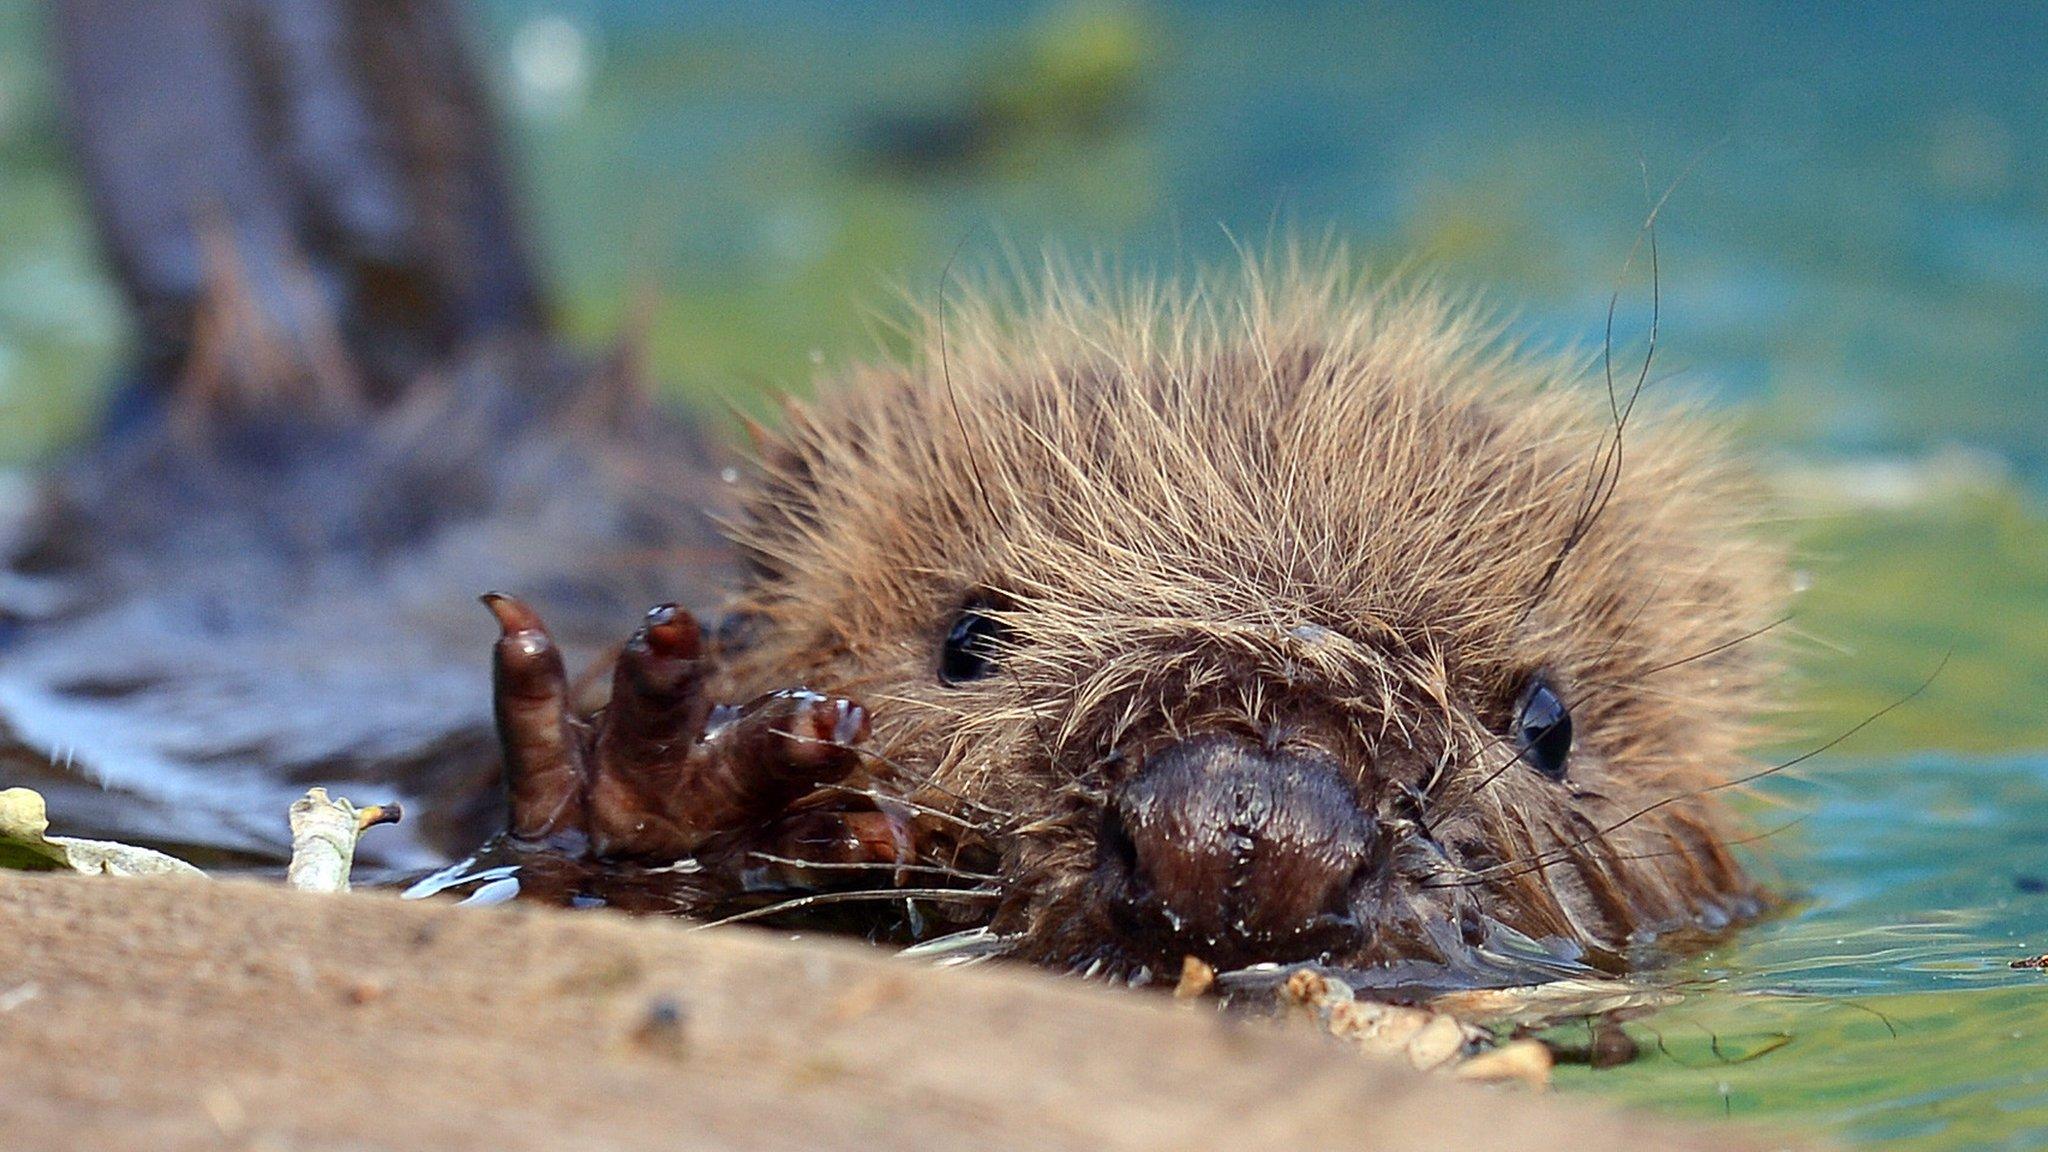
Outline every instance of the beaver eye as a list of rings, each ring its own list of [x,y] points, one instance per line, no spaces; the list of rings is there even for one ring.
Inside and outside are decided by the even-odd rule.
[[[950,627],[942,647],[939,673],[941,681],[948,685],[956,685],[981,678],[993,671],[996,651],[1005,638],[1006,630],[1000,622],[986,614],[987,603],[972,600],[960,610]]]
[[[1557,693],[1541,679],[1533,680],[1523,694],[1515,726],[1515,734],[1525,760],[1542,775],[1553,781],[1560,781],[1565,777],[1572,740],[1572,723],[1569,711]]]

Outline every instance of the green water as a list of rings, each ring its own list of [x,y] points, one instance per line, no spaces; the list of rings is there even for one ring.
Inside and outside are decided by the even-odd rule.
[[[1339,5],[880,3],[792,0],[732,7],[598,0],[481,2],[481,43],[513,117],[537,226],[570,328],[594,344],[610,337],[637,291],[653,298],[655,361],[681,397],[759,397],[875,347],[891,284],[929,299],[952,252],[971,264],[1049,241],[1165,266],[1218,256],[1280,224],[1340,235],[1377,267],[1420,266],[1511,307],[1538,340],[1595,342],[1617,286],[1623,355],[1638,349],[1649,311],[1646,278],[1620,267],[1649,202],[1684,173],[1659,226],[1663,330],[1657,386],[1704,390],[1741,416],[1766,471],[1780,482],[1804,579],[1789,756],[1830,738],[1947,666],[1924,695],[1770,788],[1760,822],[1802,819],[1763,845],[1789,909],[1690,966],[1687,1003],[1632,1026],[1648,1055],[1617,1071],[1565,1073],[1563,1086],[1704,1117],[1758,1120],[1896,1148],[2048,1145],[2048,976],[2006,967],[2048,940],[2048,387],[2048,17],[2039,6],[1709,4],[1652,12],[1629,5]],[[78,434],[117,361],[122,324],[65,171],[31,11],[0,5],[0,457],[31,460]]]

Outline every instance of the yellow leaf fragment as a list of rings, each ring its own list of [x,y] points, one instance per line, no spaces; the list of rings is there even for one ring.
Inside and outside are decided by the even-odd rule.
[[[45,799],[32,789],[18,787],[0,791],[0,868],[39,870],[67,870],[86,874],[130,876],[204,876],[197,867],[156,850],[106,841],[47,835],[49,825]]]
[[[1477,1053],[1456,1066],[1452,1071],[1458,1078],[1490,1083],[1518,1083],[1533,1089],[1543,1089],[1549,1086],[1553,1059],[1548,1048],[1538,1040],[1524,1038],[1511,1041],[1494,1049]]]

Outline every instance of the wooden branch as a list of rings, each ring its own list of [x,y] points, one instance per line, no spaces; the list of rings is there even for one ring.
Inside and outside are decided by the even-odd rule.
[[[330,798],[324,788],[314,786],[288,810],[293,851],[286,875],[287,884],[296,890],[312,892],[347,892],[357,840],[371,827],[398,821],[402,812],[396,803],[358,808],[346,799]]]

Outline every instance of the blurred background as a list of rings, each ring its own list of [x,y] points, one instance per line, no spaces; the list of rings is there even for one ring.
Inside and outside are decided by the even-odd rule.
[[[2048,1141],[2048,1074],[2035,974],[2004,965],[2048,945],[2048,387],[2048,12],[2040,5],[1546,4],[909,3],[787,0],[731,5],[615,0],[476,0],[472,30],[515,143],[528,213],[566,327],[594,348],[617,335],[638,298],[652,301],[652,364],[680,401],[709,405],[804,388],[818,366],[888,351],[877,323],[905,293],[931,300],[956,249],[969,266],[1046,246],[1115,254],[1126,267],[1180,269],[1281,231],[1341,237],[1373,268],[1422,270],[1494,303],[1536,342],[1597,347],[1617,289],[1617,354],[1639,355],[1651,312],[1646,264],[1623,265],[1649,207],[1677,182],[1659,223],[1661,320],[1657,386],[1705,392],[1736,416],[1789,513],[1782,528],[1801,556],[1800,684],[1786,752],[1807,750],[1908,692],[1948,655],[1934,686],[1765,798],[1812,813],[1770,848],[1799,908],[1688,970],[1710,993],[1657,1020],[1651,1059],[1570,1082],[1669,1107],[1815,1123],[1860,1141],[1990,1148]],[[100,266],[65,152],[37,10],[0,5],[0,460],[22,466],[45,460],[89,429],[125,348],[120,298]]]

